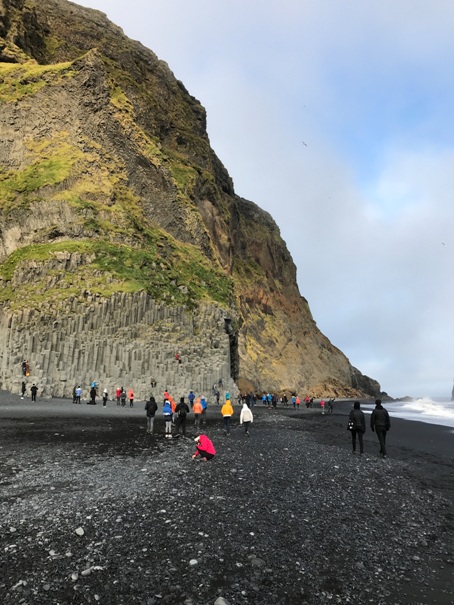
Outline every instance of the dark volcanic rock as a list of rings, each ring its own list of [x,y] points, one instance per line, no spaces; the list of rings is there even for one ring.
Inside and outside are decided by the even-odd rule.
[[[274,605],[349,603],[359,605],[452,603],[452,504],[433,486],[423,482],[411,461],[389,459],[384,461],[369,453],[362,457],[351,456],[347,434],[336,429],[336,418],[282,410],[256,409],[250,439],[235,425],[230,438],[222,434],[218,409],[211,410],[206,429],[218,451],[215,459],[207,464],[189,459],[194,447],[192,439],[164,440],[162,418],[157,418],[157,436],[147,436],[141,410],[100,409],[83,416],[67,402],[39,415],[29,406],[27,416],[8,411],[0,426],[1,452],[1,549],[0,602],[7,604],[47,605],[51,603],[170,604],[212,605],[216,603]],[[366,441],[366,451],[376,451],[376,442]]]

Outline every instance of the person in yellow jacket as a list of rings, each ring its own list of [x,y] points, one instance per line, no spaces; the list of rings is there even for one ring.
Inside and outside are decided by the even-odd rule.
[[[195,428],[197,432],[200,428],[200,424],[202,412],[202,408],[201,399],[199,396],[194,403],[193,406],[192,411],[194,412],[195,420]]]
[[[233,415],[234,411],[230,400],[226,400],[224,404],[221,409],[221,413],[223,417],[224,429],[224,435],[230,435],[231,425],[231,419]]]

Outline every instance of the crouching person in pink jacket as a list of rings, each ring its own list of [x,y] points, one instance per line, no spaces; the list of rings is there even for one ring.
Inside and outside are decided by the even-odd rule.
[[[195,438],[195,442],[197,443],[197,447],[196,452],[192,455],[192,459],[194,459],[200,455],[202,461],[206,461],[210,460],[215,457],[216,451],[212,442],[206,435],[202,434]]]

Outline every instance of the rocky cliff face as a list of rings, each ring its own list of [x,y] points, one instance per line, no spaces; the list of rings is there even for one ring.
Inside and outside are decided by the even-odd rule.
[[[272,218],[257,206],[237,196],[228,173],[209,145],[204,109],[151,51],[130,40],[102,14],[62,0],[0,0],[0,217],[1,341],[3,350],[0,373],[2,388],[16,388],[20,382],[20,359],[29,358],[48,394],[66,394],[64,385],[79,381],[118,382],[122,377],[144,388],[153,375],[164,388],[185,389],[189,384],[205,390],[216,377],[236,381],[242,389],[287,389],[330,396],[376,394],[379,384],[361,375],[316,327],[307,302],[298,291],[295,266]],[[177,372],[163,369],[177,349],[188,362]],[[119,355],[126,337],[132,357]],[[159,318],[173,317],[164,333]],[[137,350],[145,363],[133,363]],[[153,354],[158,348],[162,353],[157,362]],[[95,342],[97,352],[85,353]],[[121,321],[127,316],[128,335]],[[144,313],[135,312],[137,303]]]

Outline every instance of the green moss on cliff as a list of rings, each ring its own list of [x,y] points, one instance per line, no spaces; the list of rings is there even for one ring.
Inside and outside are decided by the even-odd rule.
[[[13,309],[24,308],[38,301],[56,304],[71,295],[80,295],[84,290],[107,297],[114,292],[134,292],[144,290],[158,300],[166,299],[169,303],[185,303],[189,306],[195,306],[202,300],[215,301],[227,307],[233,283],[218,269],[212,267],[196,247],[180,243],[170,238],[163,232],[155,230],[153,241],[145,248],[116,244],[101,240],[79,240],[26,246],[15,251],[0,267],[0,277],[4,282],[0,295],[0,302],[8,302]],[[64,270],[52,268],[62,253],[79,254],[79,262]],[[11,282],[16,274],[25,271],[32,264],[34,268],[33,279],[30,283],[25,279],[19,287],[11,288]]]
[[[41,198],[40,190],[47,186],[53,186],[62,182],[69,177],[76,162],[82,157],[82,153],[75,147],[61,139],[52,142],[46,141],[34,145],[35,149],[29,153],[33,158],[30,164],[19,170],[0,171],[0,209],[7,213],[13,208],[24,207],[32,201]]]
[[[27,96],[36,94],[42,88],[50,83],[56,83],[63,78],[73,76],[72,63],[68,62],[50,65],[40,65],[35,62],[28,62],[22,64],[0,63],[0,103],[11,103],[22,99]]]

